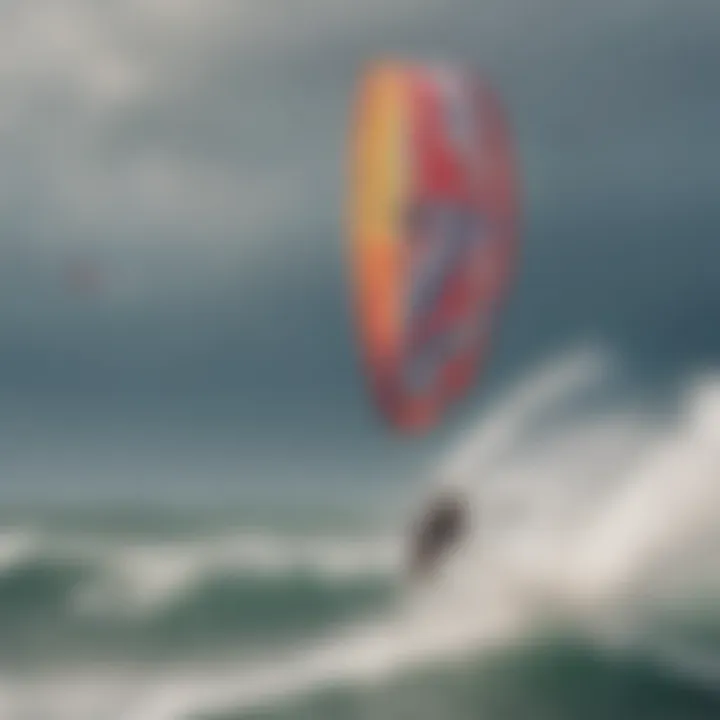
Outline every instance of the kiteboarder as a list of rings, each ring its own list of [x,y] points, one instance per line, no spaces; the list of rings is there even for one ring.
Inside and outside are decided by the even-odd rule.
[[[412,534],[410,553],[410,574],[414,577],[426,577],[436,569],[439,562],[461,542],[469,530],[469,514],[467,505],[459,495],[446,493],[432,501],[429,507],[421,517],[418,525]]]

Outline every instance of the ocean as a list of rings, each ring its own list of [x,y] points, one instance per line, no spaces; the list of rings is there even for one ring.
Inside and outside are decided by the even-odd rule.
[[[318,720],[424,718],[511,720],[572,719],[684,720],[720,718],[720,521],[720,382],[712,375],[698,376],[652,407],[644,397],[607,400],[618,375],[611,360],[596,350],[585,350],[535,371],[483,413],[478,423],[436,463],[433,483],[453,476],[482,510],[474,534],[440,576],[426,587],[409,587],[404,581],[405,516],[388,513],[383,501],[336,508],[281,505],[211,508],[41,506],[38,502],[2,510],[0,541],[0,716],[5,720],[147,720],[284,718]],[[433,487],[410,488],[418,497]]]

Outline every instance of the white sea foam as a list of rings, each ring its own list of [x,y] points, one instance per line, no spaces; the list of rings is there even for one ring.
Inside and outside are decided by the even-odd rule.
[[[0,577],[23,567],[37,563],[60,567],[72,564],[86,568],[88,572],[74,588],[70,601],[76,612],[83,614],[138,614],[158,613],[214,579],[281,578],[300,573],[322,582],[338,584],[356,582],[373,577],[390,577],[399,567],[401,546],[397,539],[372,537],[345,538],[294,536],[261,531],[228,533],[212,537],[193,537],[164,542],[139,542],[61,535],[39,531],[31,533],[21,529],[9,529],[0,535]]]
[[[330,583],[345,583],[377,576],[390,576],[399,566],[399,544],[389,539],[296,538],[265,533],[244,534],[159,545],[125,545],[114,549],[102,558],[101,573],[85,585],[78,588],[75,598],[76,608],[82,612],[121,611],[135,613],[160,612],[180,597],[200,588],[213,578],[282,578],[295,573],[302,573]]]

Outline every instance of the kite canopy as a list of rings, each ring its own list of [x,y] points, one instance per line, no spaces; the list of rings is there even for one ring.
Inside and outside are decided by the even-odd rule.
[[[489,350],[499,307],[509,285],[516,255],[516,196],[510,134],[498,97],[478,75],[463,69],[387,62],[374,65],[360,78],[351,144],[350,227],[350,260],[359,341],[374,399],[384,417],[399,430],[416,433],[429,430],[440,419],[450,404],[465,395],[480,373]]]

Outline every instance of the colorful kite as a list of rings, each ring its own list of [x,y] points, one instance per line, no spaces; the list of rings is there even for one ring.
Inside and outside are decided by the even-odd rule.
[[[466,393],[480,373],[489,349],[501,302],[506,294],[516,258],[516,195],[512,149],[506,117],[497,96],[477,74],[459,68],[383,63],[371,67],[361,80],[355,111],[351,155],[350,261],[359,338],[373,396],[385,418],[397,429],[415,433],[427,431],[439,420],[449,405]]]

